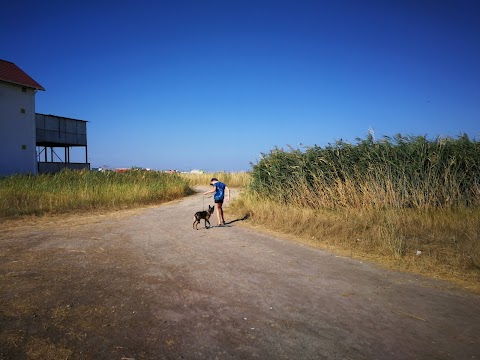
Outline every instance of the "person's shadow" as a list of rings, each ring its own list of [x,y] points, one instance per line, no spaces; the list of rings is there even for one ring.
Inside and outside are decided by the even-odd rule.
[[[250,215],[249,214],[245,214],[242,218],[240,218],[227,222],[225,222],[225,225],[231,225],[231,224],[239,221],[243,221],[248,219]]]

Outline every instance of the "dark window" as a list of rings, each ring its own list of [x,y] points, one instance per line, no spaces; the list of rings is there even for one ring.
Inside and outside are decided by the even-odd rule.
[[[27,92],[27,88],[26,87],[22,87],[22,92],[26,93]]]

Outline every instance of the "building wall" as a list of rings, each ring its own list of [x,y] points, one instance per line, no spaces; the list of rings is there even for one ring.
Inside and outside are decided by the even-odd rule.
[[[35,127],[35,90],[30,88],[24,88],[21,86],[0,82],[0,176],[10,175],[17,173],[37,173]]]

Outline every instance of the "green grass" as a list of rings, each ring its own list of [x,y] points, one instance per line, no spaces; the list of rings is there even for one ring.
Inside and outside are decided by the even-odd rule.
[[[193,193],[187,181],[176,174],[167,174],[159,172],[133,170],[123,173],[110,172],[68,171],[52,174],[28,175],[17,175],[0,178],[0,217],[10,217],[23,215],[80,211],[111,209],[119,209],[150,204],[157,204],[179,198]]]

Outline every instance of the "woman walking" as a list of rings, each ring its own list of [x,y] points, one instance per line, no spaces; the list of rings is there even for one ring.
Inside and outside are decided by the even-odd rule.
[[[224,215],[223,212],[223,208],[222,208],[226,192],[226,201],[229,201],[230,197],[230,190],[226,184],[222,183],[216,178],[212,178],[209,184],[215,187],[211,190],[204,193],[205,196],[210,193],[214,193],[214,199],[218,222],[218,226],[222,226],[225,225]]]

